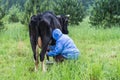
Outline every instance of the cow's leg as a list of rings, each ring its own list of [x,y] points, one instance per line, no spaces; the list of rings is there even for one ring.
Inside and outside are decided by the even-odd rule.
[[[42,71],[46,71],[44,63],[44,59],[47,49],[50,39],[49,37],[44,37],[42,41],[42,49],[40,54],[40,58],[42,69]]]
[[[35,71],[39,70],[38,69],[39,59],[38,61],[39,52],[39,48],[41,48],[42,44],[41,37],[38,37],[38,45],[36,45],[36,52],[35,57],[36,55],[35,66]]]
[[[45,65],[43,60],[41,63],[41,67],[43,72],[47,72],[46,71]]]
[[[41,68],[43,72],[46,72],[44,61],[44,58],[45,54],[40,53],[40,58],[41,64]]]
[[[38,37],[38,45],[40,49],[42,46],[42,42],[41,37]],[[46,55],[48,61],[49,61],[49,57],[50,56]]]
[[[38,55],[38,51],[37,53],[38,49],[37,46],[38,48],[35,36],[30,36],[30,40],[33,53],[34,60],[35,64],[35,71],[37,71],[38,67],[38,56],[37,58]]]
[[[35,57],[36,57],[35,64],[35,71],[38,71],[38,66],[39,62],[38,58],[39,54],[39,48],[37,44],[36,48],[36,52]]]
[[[45,53],[40,53],[40,58],[42,71],[45,72],[46,72],[46,70],[44,62]],[[43,51],[42,50],[42,52],[43,52]]]

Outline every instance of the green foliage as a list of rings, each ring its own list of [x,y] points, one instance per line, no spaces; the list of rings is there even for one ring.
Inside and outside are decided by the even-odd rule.
[[[11,9],[8,11],[12,12],[10,13],[10,17],[9,19],[13,22],[17,22],[19,21],[23,24],[28,25],[30,18],[32,15],[37,14],[41,12],[48,11],[46,10],[53,11],[57,14],[69,14],[70,16],[70,23],[73,24],[79,24],[79,22],[81,22],[85,14],[84,8],[82,4],[82,0],[27,0],[24,5],[24,9],[22,9],[23,13],[22,11],[21,13],[22,15],[19,20],[18,15],[18,13],[16,13],[21,11],[18,11],[17,10],[16,8],[14,11],[12,10],[16,7],[10,7],[13,8],[11,11]],[[10,5],[9,2],[9,1],[5,3],[9,5]],[[17,3],[13,0],[12,0],[14,4],[15,3]],[[17,7],[19,8],[19,10],[21,10],[21,9],[21,7]]]
[[[54,9],[55,13],[59,15],[60,14],[69,14],[70,16],[69,20],[71,21],[68,21],[72,24],[79,24],[79,22],[81,22],[83,20],[84,16],[84,8],[82,4],[81,0],[56,0],[54,7]]]
[[[93,4],[95,0],[82,0],[82,2],[85,7],[85,9],[87,9]]]
[[[4,27],[4,25],[2,19],[5,15],[5,12],[3,11],[3,7],[0,5],[0,29],[1,31]],[[1,5],[1,0],[0,1],[0,3]]]
[[[18,5],[14,5],[9,9],[8,13],[9,12],[8,16],[9,14],[9,22],[19,22],[19,18],[21,17],[20,14],[20,6]]]
[[[25,8],[24,14],[23,15],[23,19],[21,19],[21,23],[27,25],[28,25],[29,20],[31,15],[32,15],[38,12],[40,7],[38,4],[39,4],[39,0],[27,0],[24,6]]]
[[[28,33],[26,27],[19,22],[20,23],[7,23],[5,24],[6,28],[4,31],[1,31],[0,36],[4,38],[2,39],[10,40],[14,39],[12,40],[17,41],[25,40],[28,35]]]
[[[93,26],[94,25],[103,26],[104,28],[107,27],[111,27],[113,25],[117,25],[115,24],[120,25],[120,5],[119,7],[120,3],[120,0],[97,0],[93,6],[93,10],[91,11],[90,22]]]
[[[1,4],[7,6],[3,9],[5,10],[9,10],[12,6],[17,4],[20,5],[21,5],[21,9],[25,8],[24,7],[24,2],[25,4],[26,0],[1,0]]]
[[[42,0],[40,8],[40,11],[43,12],[48,10],[53,11],[53,5],[55,4],[54,0]]]
[[[25,6],[25,10],[24,17],[21,21],[22,23],[28,25],[29,20],[32,15],[42,12],[48,10],[52,10],[52,5],[54,4],[53,0],[27,0],[24,6]]]

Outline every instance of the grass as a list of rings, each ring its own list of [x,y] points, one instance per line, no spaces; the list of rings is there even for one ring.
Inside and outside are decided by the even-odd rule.
[[[19,23],[13,23],[4,25],[8,28],[4,31],[0,33],[0,79],[3,80],[120,80],[120,50],[120,28],[116,27],[117,28],[114,27],[110,29],[96,29],[92,27],[89,25],[87,20],[86,20],[77,26],[70,26],[69,29],[69,35],[74,41],[81,53],[81,56],[80,56],[78,61],[65,61],[64,63],[60,64],[55,64],[51,66],[48,66],[48,71],[44,73],[41,71],[40,64],[39,67],[39,71],[37,72],[33,72],[34,68],[33,55],[30,44],[28,32],[25,27]]]

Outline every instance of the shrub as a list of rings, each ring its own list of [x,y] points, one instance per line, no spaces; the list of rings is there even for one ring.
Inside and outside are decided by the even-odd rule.
[[[120,5],[119,7],[120,3],[120,0],[99,0],[94,3],[92,11],[91,10],[90,23],[95,26],[97,26],[95,25],[101,26],[105,28],[107,27],[111,27],[113,25],[117,25],[115,24],[120,25]]]
[[[2,19],[5,15],[5,11],[4,13],[3,8],[4,7],[0,6],[0,29],[1,31],[4,27],[4,25]],[[1,0],[0,0],[0,4],[1,4]]]
[[[9,9],[8,13],[9,12],[8,16],[9,14],[9,22],[19,22],[19,18],[21,17],[20,14],[20,6],[18,5],[14,5]]]
[[[25,8],[25,12],[23,20],[21,22],[26,25],[28,25],[30,17],[32,16],[30,15],[34,15],[47,10],[52,10],[52,5],[54,4],[53,0],[27,0],[24,6]]]
[[[55,3],[54,7],[53,8],[55,12],[55,13],[59,15],[60,14],[69,14],[70,16],[69,20],[71,21],[68,21],[72,24],[79,24],[79,22],[81,22],[83,20],[84,16],[84,8],[82,4],[81,0],[56,0]]]

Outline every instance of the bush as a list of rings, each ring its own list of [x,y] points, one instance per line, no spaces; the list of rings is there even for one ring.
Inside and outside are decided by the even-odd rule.
[[[54,4],[53,0],[27,0],[24,6],[25,7],[25,11],[23,20],[21,20],[22,23],[26,25],[28,25],[30,17],[33,15],[34,15],[47,10],[52,10],[53,8],[52,4],[53,5]]]
[[[4,27],[4,25],[2,19],[5,15],[5,11],[4,13],[3,8],[4,7],[0,6],[0,29],[1,31]],[[0,4],[1,4],[1,0],[0,0]]]
[[[69,14],[70,16],[69,20],[71,21],[68,21],[72,24],[79,24],[79,22],[81,22],[83,20],[85,12],[84,14],[84,8],[82,4],[81,0],[56,0],[55,2],[55,6],[54,4],[53,11],[54,9],[55,13],[59,15],[60,14]]]
[[[120,0],[98,0],[98,2],[97,0],[93,6],[93,10],[92,8],[90,19],[90,23],[95,26],[97,26],[95,25],[101,26],[105,28],[107,27],[111,27],[113,25],[120,25],[120,5],[119,7],[120,3]]]
[[[84,17],[85,13],[84,8],[82,4],[82,0],[27,0],[24,6],[25,8],[25,12],[24,17],[21,21],[21,23],[28,25],[30,17],[35,14],[37,14],[41,12],[43,12],[48,10],[50,11],[54,11],[55,13],[59,15],[60,14],[68,14],[70,15],[70,19],[69,19],[71,24],[79,24],[79,22],[81,22]]]
[[[8,16],[9,14],[9,22],[19,22],[20,16],[21,18],[20,13],[20,6],[18,5],[14,5],[9,9],[8,13],[9,12]]]

